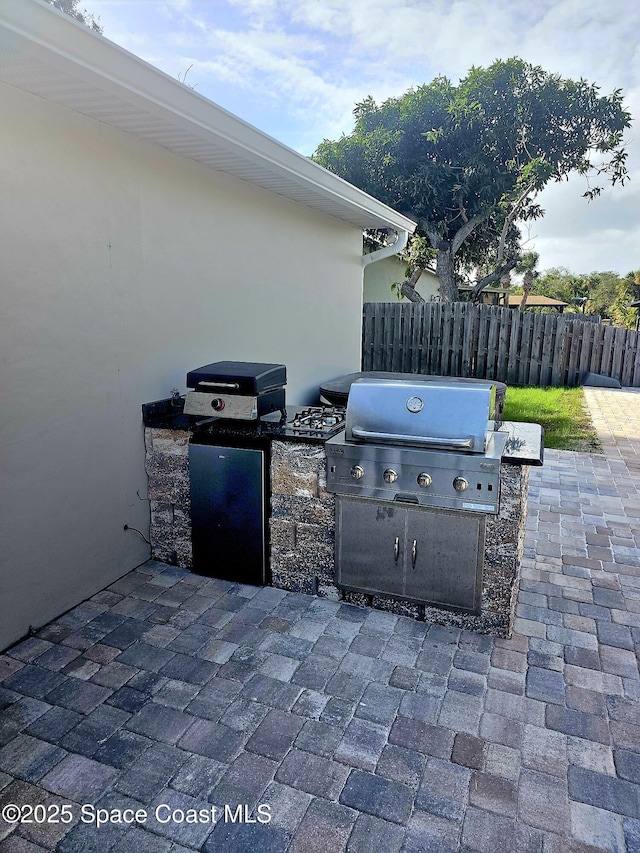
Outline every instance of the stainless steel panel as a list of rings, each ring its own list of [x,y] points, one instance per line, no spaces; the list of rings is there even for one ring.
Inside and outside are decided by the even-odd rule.
[[[405,592],[410,599],[436,603],[474,612],[480,612],[486,517],[482,514],[455,512],[434,509],[428,510],[407,508],[407,549],[412,558],[407,566]]]
[[[193,563],[195,572],[236,582],[260,585],[266,583],[265,478],[265,453],[261,450],[192,443],[189,447]]]
[[[407,500],[423,506],[432,506],[497,514],[500,492],[500,462],[506,438],[502,433],[489,433],[485,454],[470,454],[386,445],[349,443],[343,432],[325,442],[327,462],[327,490],[333,493],[389,500]],[[454,482],[459,476],[469,481],[469,488],[461,492],[454,487]],[[397,478],[391,482],[385,481],[384,472],[389,469],[397,473]],[[356,469],[359,477],[351,473]]]
[[[218,393],[208,393],[193,391],[188,391],[185,398],[184,413],[188,415],[211,417],[218,417],[228,419],[255,420],[258,415],[257,397]]]
[[[372,595],[390,596],[414,602],[444,606],[476,613],[480,612],[486,517],[481,514],[454,512],[440,509],[407,507],[400,504],[367,499],[338,496],[336,502],[336,583],[339,587]]]
[[[351,384],[346,415],[346,435],[348,440],[411,445],[435,443],[468,448],[474,452],[483,453],[485,446],[487,426],[495,411],[495,387],[481,387],[468,383],[443,383],[373,379],[360,379]]]
[[[363,590],[371,594],[404,596],[404,558],[406,514],[401,506],[338,498],[336,505],[336,584]]]

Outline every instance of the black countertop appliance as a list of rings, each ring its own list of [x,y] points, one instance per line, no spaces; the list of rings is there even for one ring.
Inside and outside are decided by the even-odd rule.
[[[187,393],[185,407],[186,415],[204,417],[206,423],[212,416],[220,427],[227,421],[247,421],[248,429],[225,435],[224,430],[211,431],[195,427],[189,446],[189,458],[193,567],[197,573],[241,583],[260,585],[270,582],[268,557],[269,469],[269,443],[258,428],[261,418],[278,411],[285,415],[285,399],[286,367],[280,364],[222,361],[192,370],[187,375],[187,386],[193,390]]]
[[[255,420],[275,411],[280,411],[284,414],[285,404],[286,366],[281,364],[228,361],[220,361],[187,372],[186,385],[190,390],[186,396],[184,410],[185,414],[195,416],[212,416],[228,419]]]

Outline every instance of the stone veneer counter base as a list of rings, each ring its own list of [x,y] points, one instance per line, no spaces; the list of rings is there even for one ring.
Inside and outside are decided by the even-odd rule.
[[[271,548],[272,585],[288,590],[322,595],[365,607],[369,606],[399,615],[420,618],[420,605],[402,600],[338,590],[334,583],[335,497],[326,491],[325,455],[323,446],[277,441],[272,443],[271,482],[272,487]],[[487,517],[484,567],[480,615],[475,615],[433,606],[425,607],[426,621],[505,637],[511,635],[519,584],[519,570],[524,544],[529,467],[503,464],[501,478],[501,501],[499,515]]]
[[[270,560],[273,586],[292,591],[313,594],[420,619],[420,606],[406,601],[341,591],[334,585],[335,497],[327,491],[324,444],[320,442],[273,438],[271,442],[271,487]],[[433,606],[424,608],[427,622],[506,637],[511,633],[517,597],[526,518],[526,503],[529,467],[502,463],[500,513],[496,516],[487,516],[485,553],[480,615],[467,614]],[[146,465],[151,513],[152,558],[187,568],[192,568],[188,455],[190,432],[182,429],[146,428],[145,433]]]

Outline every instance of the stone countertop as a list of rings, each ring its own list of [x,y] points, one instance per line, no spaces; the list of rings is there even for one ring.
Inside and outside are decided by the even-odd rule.
[[[268,415],[258,421],[247,421],[216,418],[204,419],[184,415],[180,406],[176,407],[170,399],[142,405],[144,426],[156,429],[163,429],[189,432],[208,442],[217,439],[243,440],[249,443],[276,440],[291,441],[323,445],[328,436],[304,433],[292,433],[283,422],[279,412]],[[500,431],[509,434],[502,461],[518,465],[543,465],[544,431],[539,424],[504,421],[500,426]],[[297,406],[286,406],[290,415],[301,407]]]
[[[322,445],[328,436],[299,432],[293,433],[282,420],[280,412],[275,412],[255,421],[248,421],[217,418],[203,418],[185,415],[181,406],[175,407],[169,399],[142,405],[144,426],[153,429],[162,429],[188,432],[206,442],[213,441],[217,438],[224,440],[242,440],[249,444],[275,440],[294,441]],[[302,406],[287,406],[288,417],[290,417]]]

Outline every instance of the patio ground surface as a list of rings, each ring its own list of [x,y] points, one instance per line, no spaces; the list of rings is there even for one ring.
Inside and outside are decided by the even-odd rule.
[[[0,807],[17,804],[24,822],[15,824],[11,807],[0,821],[0,848],[8,853],[121,851],[167,853],[185,850],[313,853],[317,851],[571,853],[640,851],[640,496],[640,391],[585,390],[604,447],[603,456],[549,450],[543,468],[532,470],[526,547],[515,634],[509,641],[452,630],[318,598],[208,579],[149,561],[0,657]],[[91,823],[97,808],[138,810],[137,824]],[[239,804],[251,811],[259,803],[270,807],[270,823],[230,822]],[[46,806],[30,814],[25,804]]]

